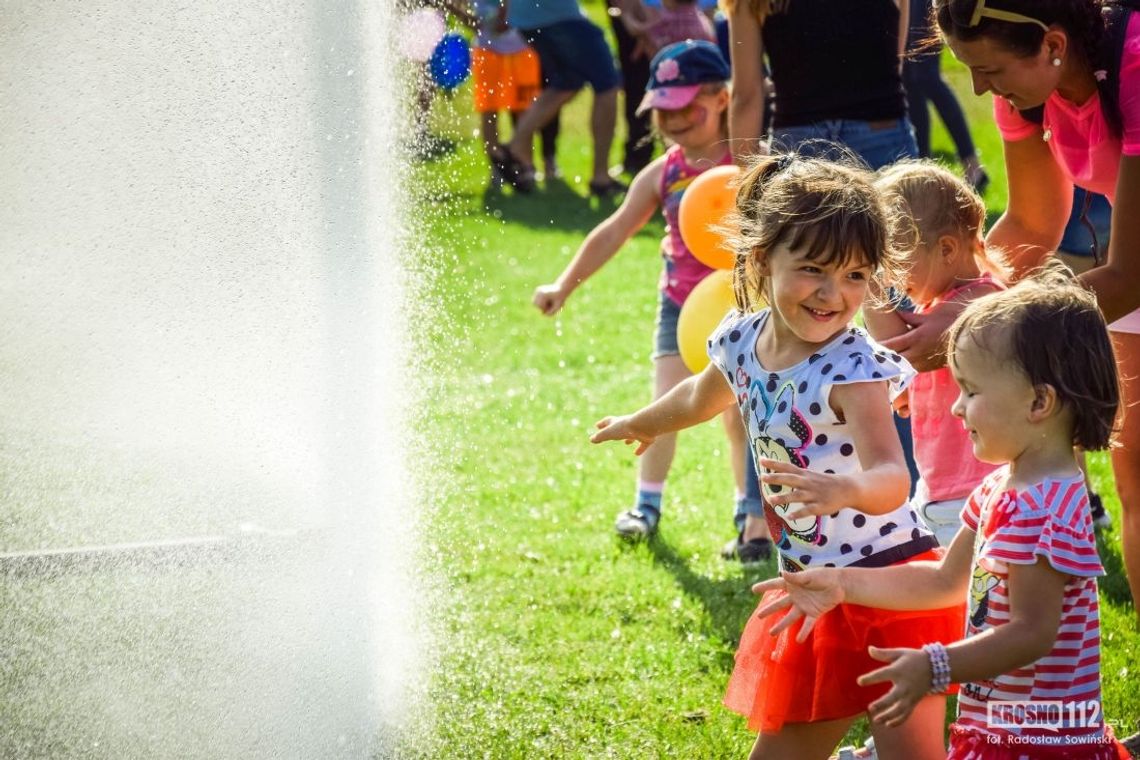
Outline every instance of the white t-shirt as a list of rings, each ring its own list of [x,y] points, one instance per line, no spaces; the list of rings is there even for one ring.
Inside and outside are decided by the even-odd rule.
[[[848,424],[837,418],[828,401],[834,385],[867,382],[888,382],[891,399],[900,394],[916,373],[902,357],[878,345],[860,328],[850,327],[801,363],[776,372],[763,368],[755,352],[756,340],[771,313],[768,308],[755,313],[731,312],[709,338],[708,351],[712,362],[720,369],[735,394],[755,457],[782,461],[819,472],[849,474],[862,471]],[[800,506],[796,504],[774,508],[765,504],[766,518],[785,568],[794,571],[808,567],[855,566],[879,567],[894,564],[938,546],[936,538],[905,501],[883,515],[869,515],[854,509],[843,509],[833,514],[787,521],[784,516]],[[766,497],[780,493],[781,486],[761,484]]]

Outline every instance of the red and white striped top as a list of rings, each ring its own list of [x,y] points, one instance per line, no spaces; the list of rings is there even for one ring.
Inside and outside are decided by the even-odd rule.
[[[1021,491],[1006,488],[1010,471],[1004,466],[987,477],[971,495],[961,514],[964,524],[976,532],[973,575],[968,597],[967,638],[1010,621],[1010,605],[1007,585],[1009,564],[1035,564],[1040,556],[1059,572],[1070,576],[1064,588],[1064,602],[1056,640],[1049,654],[1029,665],[986,681],[963,684],[958,698],[958,725],[986,733],[1008,736],[1042,735],[1072,740],[1080,736],[1088,738],[1104,735],[1104,717],[1100,710],[1100,637],[1096,577],[1104,573],[1097,551],[1084,477],[1047,479]],[[1052,706],[1017,709],[999,702],[1060,703]]]

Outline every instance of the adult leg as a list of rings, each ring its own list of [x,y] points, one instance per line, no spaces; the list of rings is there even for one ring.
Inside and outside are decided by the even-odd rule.
[[[1119,437],[1120,446],[1111,452],[1117,488],[1121,503],[1121,539],[1126,572],[1134,603],[1140,599],[1140,406],[1126,407]],[[1113,332],[1124,404],[1135,404],[1140,398],[1140,334]]]
[[[758,735],[748,759],[751,760],[811,760],[828,758],[854,721],[854,716],[837,720],[806,723],[789,723],[784,725],[777,734],[762,733]]]
[[[539,96],[520,118],[515,131],[507,147],[513,157],[527,168],[533,168],[533,159],[532,146],[534,133],[539,130],[557,115],[562,106],[574,97],[577,91],[563,90],[548,87],[543,89]]]
[[[608,172],[609,156],[613,140],[616,123],[617,96],[618,88],[615,86],[603,92],[595,92],[591,117],[591,127],[594,149],[592,182],[596,185],[605,185],[611,182]]]
[[[560,131],[561,112],[559,109],[540,131],[541,152],[543,158],[545,179],[556,179],[561,176],[557,163],[557,141]]]
[[[930,157],[930,133],[931,129],[928,102],[926,88],[926,71],[922,68],[926,65],[924,59],[905,60],[903,71],[903,80],[908,102],[908,114],[914,129],[919,157]]]
[[[624,144],[622,161],[623,171],[634,176],[651,161],[653,145],[650,139],[650,113],[638,115],[636,111],[649,80],[649,59],[645,56],[632,57],[638,42],[623,25],[620,16],[610,16],[610,23],[616,43],[622,80],[622,89],[624,96],[623,112],[627,130],[627,136]]]
[[[945,740],[943,739],[946,698],[941,696],[930,696],[921,700],[903,725],[893,728],[871,722],[871,728],[875,743],[876,753],[881,760],[944,760],[947,753]]]
[[[949,133],[963,167],[966,179],[981,193],[988,184],[989,180],[979,160],[963,110],[955,94],[942,77],[940,71],[940,56],[932,56],[931,74],[927,78],[925,89],[926,94],[941,118]]]

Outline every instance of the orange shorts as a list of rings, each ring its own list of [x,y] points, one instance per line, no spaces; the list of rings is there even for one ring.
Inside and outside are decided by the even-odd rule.
[[[768,631],[783,617],[779,613],[762,619],[753,615],[745,626],[724,701],[726,707],[747,717],[750,730],[771,733],[779,732],[784,723],[818,722],[843,718],[865,713],[868,705],[889,691],[890,683],[861,687],[855,682],[859,676],[887,665],[870,657],[868,646],[918,648],[929,642],[952,643],[964,635],[965,603],[948,608],[917,611],[892,611],[844,603],[820,617],[805,643],[796,643],[799,623],[773,637]],[[930,550],[904,561],[939,560],[942,550]],[[785,592],[767,592],[759,606],[779,598]]]
[[[538,95],[541,89],[541,76],[538,55],[528,48],[513,54],[502,54],[487,50],[476,48],[472,50],[473,101],[476,113],[496,112],[504,110],[515,112],[525,111]]]

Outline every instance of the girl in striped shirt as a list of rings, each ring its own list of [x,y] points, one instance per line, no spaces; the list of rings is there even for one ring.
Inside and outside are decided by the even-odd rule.
[[[888,664],[861,677],[861,684],[891,683],[891,690],[868,709],[874,722],[899,725],[923,697],[960,683],[958,719],[951,727],[949,759],[1010,760],[1077,757],[1104,760],[1129,757],[1106,724],[1100,703],[1098,598],[1095,577],[1104,574],[1096,550],[1086,487],[1073,455],[1074,444],[1098,451],[1109,445],[1120,401],[1113,349],[1095,298],[1055,267],[1002,292],[980,298],[968,306],[948,334],[949,363],[960,393],[951,410],[966,428],[979,460],[1002,465],[973,492],[962,511],[963,524],[943,560],[877,569],[831,568],[809,570],[756,584],[756,594],[779,589],[787,594],[760,609],[761,616],[789,610],[771,631],[776,633],[803,619],[798,638],[807,637],[822,614],[841,603],[898,609],[938,608],[967,597],[966,638],[949,646],[928,643],[921,649],[870,649],[873,658]]]

